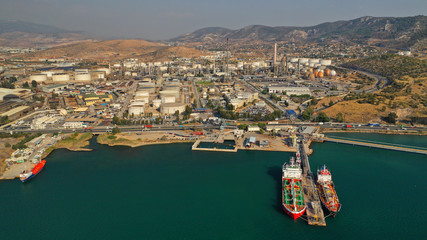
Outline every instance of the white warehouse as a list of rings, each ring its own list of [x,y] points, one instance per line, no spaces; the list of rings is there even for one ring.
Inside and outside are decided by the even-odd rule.
[[[286,95],[290,96],[291,95],[302,95],[306,94],[311,95],[311,92],[309,88],[307,87],[300,87],[282,86],[268,86],[268,93],[281,93],[286,92]]]

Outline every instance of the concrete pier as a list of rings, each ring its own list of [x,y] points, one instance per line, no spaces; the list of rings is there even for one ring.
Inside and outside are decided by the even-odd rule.
[[[212,148],[200,148],[198,147],[202,141],[200,140],[198,140],[193,144],[192,148],[193,152],[194,150],[199,151],[207,151],[224,152],[237,152],[238,149],[235,145],[234,149],[230,149]],[[208,142],[215,143],[215,141],[203,141],[204,142]]]
[[[362,146],[379,148],[391,150],[401,151],[415,153],[427,155],[427,150],[412,148],[403,147],[399,146],[395,146],[378,143],[373,143],[360,141],[352,140],[341,139],[337,138],[326,137],[325,136],[324,141],[328,141],[333,142],[347,144]]]
[[[302,183],[303,191],[306,207],[306,212],[307,220],[309,225],[326,226],[324,214],[318,193],[315,183],[313,175],[310,168],[308,157],[304,143],[299,145],[303,169],[303,178]]]

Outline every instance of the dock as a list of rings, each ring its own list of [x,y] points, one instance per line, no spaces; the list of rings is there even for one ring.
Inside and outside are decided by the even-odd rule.
[[[202,142],[215,143],[217,142],[215,141],[209,141],[203,140],[205,141],[197,140],[192,146],[192,150],[195,151],[207,151],[224,152],[237,152],[238,149],[236,145],[233,149],[227,149],[219,148],[213,147],[215,148],[200,148],[199,146]]]
[[[308,156],[306,152],[305,144],[303,143],[299,145],[300,151],[303,169],[303,176],[302,183],[304,199],[305,199],[307,221],[309,225],[322,226],[326,226],[326,222],[325,219],[324,214],[318,193],[314,180],[313,174],[310,168]]]
[[[345,144],[355,145],[368,147],[372,147],[391,150],[408,152],[413,153],[415,153],[427,155],[427,150],[426,150],[422,148],[418,148],[406,146],[401,146],[389,144],[387,143],[371,142],[363,140],[356,140],[358,139],[351,140],[338,138],[326,137],[325,136],[324,141],[326,141]]]

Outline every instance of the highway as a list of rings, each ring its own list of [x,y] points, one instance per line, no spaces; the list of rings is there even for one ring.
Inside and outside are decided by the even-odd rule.
[[[402,129],[401,126],[394,125],[372,126],[367,126],[366,124],[348,123],[321,123],[302,122],[298,123],[288,123],[274,124],[274,126],[293,126],[297,127],[306,126],[317,126],[324,129],[346,129],[348,124],[352,126],[350,130],[364,130],[368,131],[377,130],[387,130],[402,131],[406,130],[419,131],[427,131],[427,127],[407,127],[406,129]],[[192,124],[190,125],[182,125],[183,127],[179,125],[169,126],[171,125],[155,125],[151,128],[144,128],[143,125],[128,125],[118,126],[122,132],[130,132],[153,131],[161,131],[182,130],[186,130],[196,128],[202,128],[206,130],[219,130],[221,126],[209,124],[199,125]],[[9,133],[10,131],[17,132],[31,132],[52,133],[59,132],[68,133],[77,131],[78,132],[86,132],[90,131],[94,133],[103,133],[111,131],[113,127],[111,126],[96,126],[91,129],[67,129],[61,128],[39,129],[38,130],[32,129],[1,129],[0,132],[4,132]],[[234,124],[232,125],[224,125],[223,127],[226,129],[234,129],[238,127]]]

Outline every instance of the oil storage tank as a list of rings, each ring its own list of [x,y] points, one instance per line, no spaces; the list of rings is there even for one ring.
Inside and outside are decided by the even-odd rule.
[[[52,80],[55,82],[67,82],[71,79],[70,78],[69,74],[63,73],[60,73],[52,75]]]
[[[34,74],[30,76],[29,80],[31,81],[42,82],[47,81],[47,74]]]

